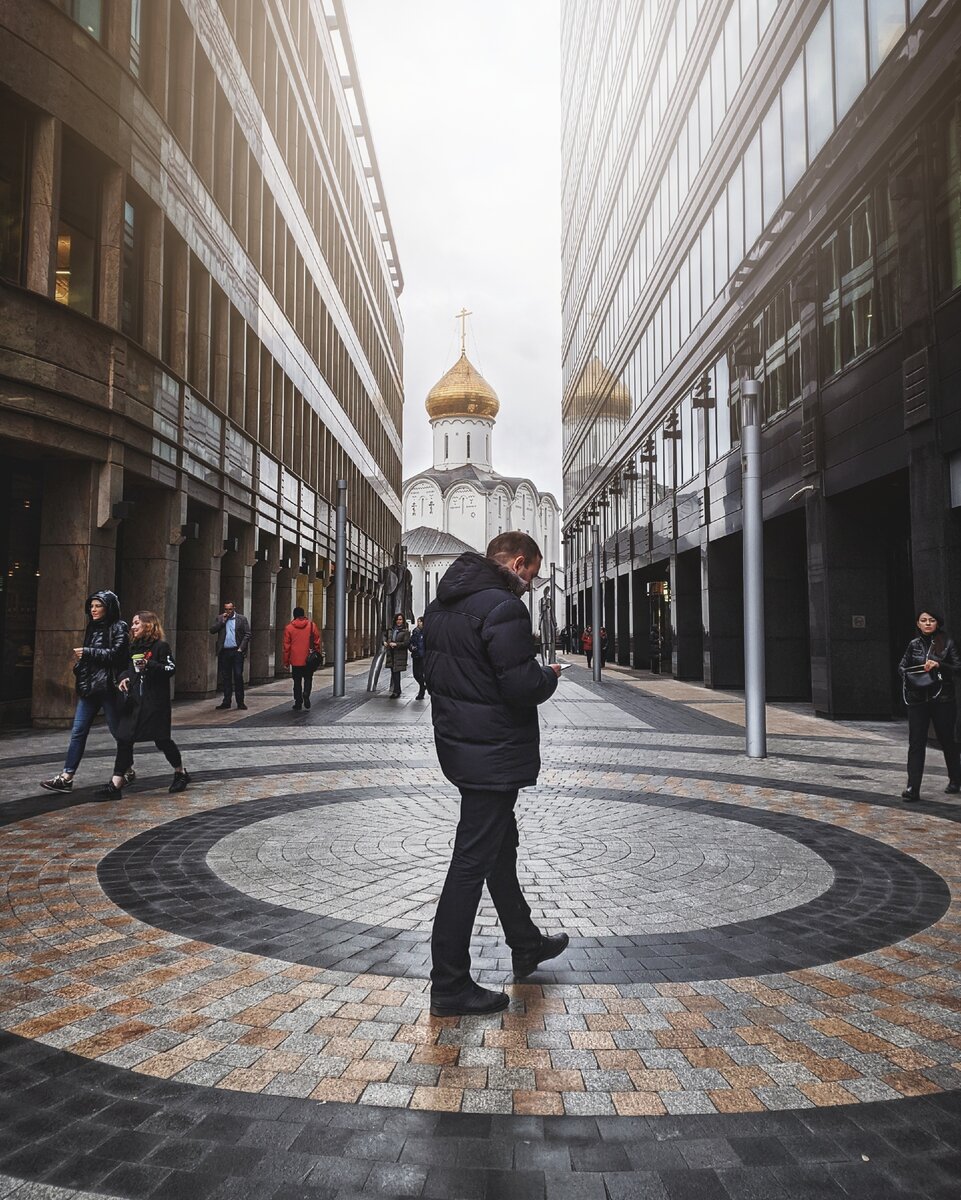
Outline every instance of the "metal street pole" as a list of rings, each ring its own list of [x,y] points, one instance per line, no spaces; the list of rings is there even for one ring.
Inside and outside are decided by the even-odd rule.
[[[347,481],[340,478],[337,482],[338,498],[336,511],[335,584],[334,657],[333,698],[345,697],[347,601],[347,507]]]
[[[557,639],[556,614],[554,606],[556,593],[556,563],[552,562],[550,568],[550,606],[549,613],[552,625],[548,659],[549,663],[556,663],[557,659]]]
[[[596,523],[592,528],[593,545],[592,582],[592,606],[593,668],[592,673],[594,682],[601,682],[600,632],[602,617],[601,582],[601,560],[599,527]]]
[[[763,522],[760,465],[760,383],[752,379],[741,380],[741,437],[743,461],[742,494],[743,536],[744,644],[746,754],[751,758],[766,758],[764,587],[763,545]]]

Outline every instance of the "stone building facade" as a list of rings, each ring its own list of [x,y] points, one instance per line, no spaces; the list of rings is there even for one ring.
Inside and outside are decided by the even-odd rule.
[[[69,653],[82,631],[84,598],[99,587],[117,589],[125,613],[144,607],[158,611],[176,648],[178,695],[206,696],[216,687],[210,623],[225,598],[252,618],[250,676],[260,682],[277,675],[282,628],[297,602],[331,635],[333,617],[326,597],[336,569],[348,572],[350,656],[366,654],[376,641],[375,581],[399,539],[402,442],[402,326],[398,305],[402,282],[342,6],[298,0],[37,0],[0,6],[0,559],[2,563],[0,714],[57,724],[73,711]],[[348,481],[348,559],[334,563],[334,508],[338,478]]]

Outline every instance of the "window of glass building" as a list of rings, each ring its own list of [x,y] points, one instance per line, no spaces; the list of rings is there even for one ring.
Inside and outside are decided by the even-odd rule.
[[[100,41],[102,34],[102,0],[56,0],[62,10],[93,37]]]
[[[27,122],[21,110],[7,102],[4,94],[0,92],[0,277],[19,282],[21,276],[25,194],[25,173],[27,146]]]
[[[750,249],[759,237],[763,227],[761,157],[760,133],[758,131],[746,149],[743,160],[744,176],[743,187],[744,209],[744,249]],[[740,262],[742,255],[732,261]]]
[[[904,0],[867,0],[869,58],[871,75],[875,73],[905,31],[906,17]],[[850,4],[850,0],[843,0],[844,3]]]
[[[65,132],[62,143],[60,204],[60,214],[57,233],[57,251],[55,300],[90,316],[95,316],[96,258],[100,209],[101,177],[93,152],[78,140]]]
[[[866,85],[867,71],[866,29],[861,1],[854,3],[849,0],[835,0],[833,7],[834,33],[834,45],[843,49],[835,57],[836,108],[838,122],[848,112],[854,101]]]
[[[138,79],[141,74],[141,53],[142,49],[141,36],[141,0],[130,0],[130,58],[129,62],[131,74]]]
[[[763,219],[765,226],[769,223],[780,206],[784,195],[784,186],[782,170],[781,117],[780,95],[777,93],[761,124],[761,144],[763,195]]]
[[[804,67],[803,56],[800,56],[785,80],[781,94],[782,134],[784,180],[784,191],[787,196],[801,178],[807,166],[805,114]]]
[[[890,191],[889,181],[885,181],[876,190],[874,198],[876,274],[876,304],[877,336],[879,341],[892,336],[900,327],[900,299],[899,254],[894,206]]]
[[[833,130],[834,120],[831,13],[830,7],[825,9],[813,30],[805,47],[805,68],[807,95],[807,111],[808,157],[811,162],[824,145]]]
[[[123,237],[121,325],[123,333],[137,341],[141,341],[142,333],[143,264],[144,208],[138,197],[129,194],[124,204]]]
[[[842,341],[843,363],[848,363],[874,345],[877,339],[873,300],[873,232],[869,200],[863,200],[842,226],[839,233]]]
[[[829,378],[841,369],[840,329],[840,295],[838,257],[838,235],[834,234],[822,244],[819,256],[820,319],[820,370],[822,378]]]
[[[934,194],[937,284],[939,295],[944,296],[961,286],[961,104],[956,104],[937,124],[935,132],[934,177]]]

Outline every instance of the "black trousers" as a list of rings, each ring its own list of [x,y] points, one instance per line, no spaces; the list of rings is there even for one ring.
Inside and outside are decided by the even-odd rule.
[[[391,670],[391,694],[401,694],[401,682],[402,672],[398,670]]]
[[[908,787],[919,788],[923,775],[929,723],[933,723],[935,732],[943,753],[950,782],[961,783],[961,751],[955,739],[954,733],[957,716],[957,707],[954,701],[940,701],[934,700],[908,704],[909,738],[908,767]]]
[[[134,743],[126,741],[118,741],[114,767],[114,775],[122,776],[132,766],[134,759]],[[182,759],[180,751],[172,738],[155,740],[155,747],[164,754],[169,764],[176,769],[182,768]]]
[[[587,668],[589,669],[592,667],[593,651],[589,649],[584,651],[586,659]]]
[[[219,656],[221,673],[223,681],[223,700],[226,705],[231,702],[234,692],[238,704],[242,704],[244,700],[244,683],[243,679],[244,661],[244,656],[238,649],[222,649]]]
[[[417,657],[412,655],[411,660],[413,675],[415,680],[419,686],[419,696],[422,696],[426,689],[425,681],[424,662],[422,657]]]
[[[293,682],[293,698],[295,704],[301,705],[304,699],[309,699],[312,687],[313,672],[309,671],[306,666],[291,666],[291,674]]]
[[[518,792],[462,789],[460,814],[451,861],[434,919],[431,944],[432,958],[431,984],[433,996],[456,997],[470,986],[470,941],[483,886],[485,882],[503,928],[507,944],[515,952],[540,947],[541,936],[517,880],[516,859],[519,836],[514,811]]]

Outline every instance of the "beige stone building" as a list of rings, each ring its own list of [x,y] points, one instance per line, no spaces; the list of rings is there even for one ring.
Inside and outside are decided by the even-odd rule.
[[[37,724],[64,722],[74,708],[68,654],[83,628],[83,599],[99,587],[115,588],[125,613],[144,606],[159,612],[177,649],[177,694],[204,697],[216,688],[210,621],[228,597],[252,620],[250,675],[255,682],[273,678],[279,667],[279,640],[293,604],[301,603],[330,635],[333,604],[326,599],[335,568],[349,572],[349,654],[364,655],[376,640],[375,581],[400,536],[402,369],[401,277],[342,6],[297,0],[34,0],[0,7],[0,720],[30,715]],[[348,480],[348,561],[334,564],[334,508],[337,478]]]

